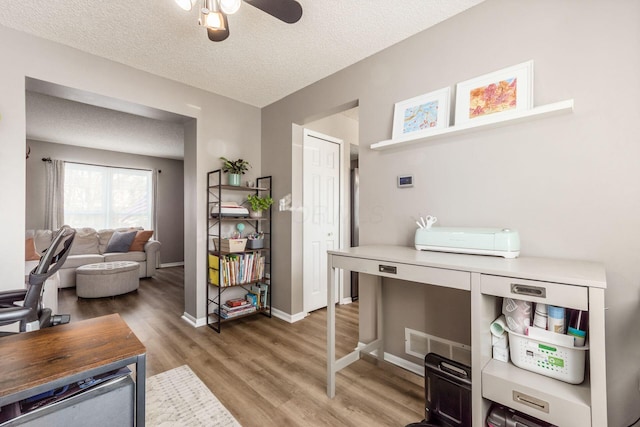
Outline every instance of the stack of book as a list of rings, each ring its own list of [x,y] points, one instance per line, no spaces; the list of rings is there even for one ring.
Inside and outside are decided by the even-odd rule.
[[[235,298],[227,301],[221,305],[219,312],[220,317],[224,319],[228,319],[240,316],[251,313],[256,311],[258,309],[251,302],[243,298]]]
[[[264,276],[265,268],[265,257],[255,253],[246,253],[244,254],[236,254],[226,255],[219,258],[215,255],[209,253],[209,272],[211,284],[224,287],[245,284],[260,280]]]

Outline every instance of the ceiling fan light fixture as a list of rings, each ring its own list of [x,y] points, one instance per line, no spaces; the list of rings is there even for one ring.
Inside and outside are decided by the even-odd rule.
[[[221,11],[217,0],[203,0],[203,6],[200,11],[200,15],[198,24],[214,30],[225,30],[225,20],[223,15]]]
[[[239,9],[241,5],[242,1],[240,0],[219,0],[220,4],[220,9],[227,15],[236,13]]]
[[[193,0],[174,0],[177,5],[181,8],[186,11],[191,11],[193,6]]]
[[[222,13],[218,12],[211,12],[205,16],[204,25],[205,27],[214,29],[215,30],[225,30],[224,19]]]

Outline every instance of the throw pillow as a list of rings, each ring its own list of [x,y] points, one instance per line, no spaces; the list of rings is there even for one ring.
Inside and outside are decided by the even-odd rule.
[[[142,231],[137,231],[136,235],[128,251],[144,251],[144,246],[149,239],[150,239],[153,234],[153,230],[146,230]]]
[[[76,231],[75,237],[70,250],[70,255],[98,254],[98,238],[96,230],[92,228],[77,228]]]
[[[115,230],[111,229],[104,229],[98,231],[99,251],[100,255],[106,252],[106,248]]]
[[[131,245],[135,237],[137,232],[135,231],[121,232],[117,231],[113,233],[113,234],[107,246],[106,251],[107,253],[120,252],[128,252]]]
[[[37,252],[41,254],[49,247],[52,241],[53,232],[50,230],[34,230],[34,241]],[[29,237],[31,236],[26,236]]]
[[[30,261],[39,260],[40,258],[40,254],[36,251],[35,242],[33,237],[25,239],[25,261]]]

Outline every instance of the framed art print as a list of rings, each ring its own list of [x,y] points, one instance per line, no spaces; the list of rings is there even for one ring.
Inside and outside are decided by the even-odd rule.
[[[442,89],[399,102],[395,104],[392,139],[398,139],[404,137],[420,137],[429,133],[436,129],[445,128],[449,126],[449,113],[450,87]]]
[[[458,125],[495,114],[506,114],[533,108],[533,61],[529,61],[456,84],[455,124]]]

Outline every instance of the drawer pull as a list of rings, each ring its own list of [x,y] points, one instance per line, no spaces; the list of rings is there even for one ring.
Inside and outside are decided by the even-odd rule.
[[[544,412],[549,414],[549,403],[533,397],[517,391],[513,390],[512,395],[514,401],[530,407]]]
[[[537,297],[546,298],[546,288],[542,287],[512,283],[511,286],[511,293],[516,294]]]
[[[392,274],[397,274],[397,267],[395,266],[381,265],[380,263],[379,268],[379,272],[387,273]]]

